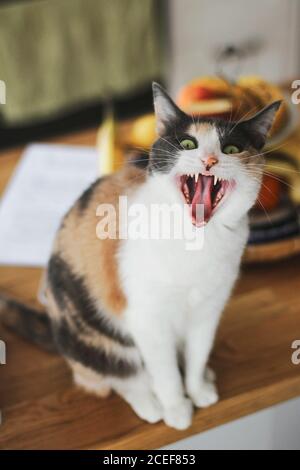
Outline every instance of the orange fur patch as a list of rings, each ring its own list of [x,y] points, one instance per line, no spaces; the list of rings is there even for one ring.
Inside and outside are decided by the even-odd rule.
[[[213,129],[213,126],[209,123],[202,123],[197,121],[198,119],[196,116],[194,119],[194,123],[188,128],[187,133],[194,134],[192,133],[204,134],[208,132]]]
[[[105,380],[103,376],[75,361],[69,359],[67,361],[73,372],[73,376],[75,384],[86,392],[94,394],[102,398],[106,398],[110,394],[111,390],[109,386],[105,382]]]
[[[99,219],[96,214],[97,207],[101,204],[110,204],[114,206],[118,215],[119,196],[129,194],[144,182],[146,176],[144,171],[133,166],[126,166],[119,172],[103,180],[94,190],[86,208],[81,209],[78,202],[67,216],[57,238],[54,250],[66,260],[74,274],[83,278],[91,295],[96,302],[109,313],[120,314],[126,306],[126,300],[120,284],[118,269],[117,256],[120,241],[118,235],[118,226],[116,231],[117,235],[116,239],[108,239],[100,240],[96,234],[96,229]]]

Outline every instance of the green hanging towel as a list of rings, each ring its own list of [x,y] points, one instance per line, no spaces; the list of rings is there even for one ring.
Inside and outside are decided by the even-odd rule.
[[[53,116],[68,109],[72,110],[101,98],[126,94],[144,86],[161,75],[161,60],[158,27],[160,21],[156,0],[32,0],[24,2],[11,2],[0,7],[0,79],[6,83],[6,103],[0,110],[7,124],[30,123]]]

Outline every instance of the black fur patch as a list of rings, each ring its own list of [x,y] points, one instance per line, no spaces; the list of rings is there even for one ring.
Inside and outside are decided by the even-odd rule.
[[[180,141],[187,136],[186,130],[193,124],[193,118],[182,113],[181,119],[174,122],[167,123],[166,130],[166,135],[157,139],[153,145],[150,153],[149,168],[149,172],[155,172],[157,171],[165,173],[169,172],[176,162],[179,156],[179,153],[182,149]]]
[[[222,120],[214,121],[219,136],[221,149],[228,145],[234,145],[238,147],[242,151],[247,150],[255,145],[251,135],[247,132],[247,128],[242,125],[242,123],[238,124],[234,122],[230,123]]]
[[[92,197],[94,191],[97,186],[103,182],[106,177],[104,176],[100,178],[99,178],[93,183],[92,183],[90,187],[86,189],[78,200],[78,206],[81,211],[83,211],[87,208]]]
[[[101,374],[115,376],[125,378],[137,373],[137,367],[133,364],[111,354],[108,355],[104,350],[90,346],[84,343],[68,325],[65,319],[62,319],[55,329],[55,339],[61,354],[86,366]]]
[[[89,295],[88,290],[82,278],[74,274],[68,264],[57,254],[51,257],[48,268],[48,277],[52,290],[54,296],[60,308],[65,309],[67,301],[71,303],[74,309],[74,318],[78,315],[83,322],[97,331],[124,346],[133,346],[134,344],[131,338],[123,335],[114,328],[101,314],[94,304]]]

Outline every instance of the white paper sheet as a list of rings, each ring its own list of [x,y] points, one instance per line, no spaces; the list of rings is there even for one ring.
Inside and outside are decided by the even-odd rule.
[[[55,145],[33,144],[27,148],[0,202],[0,264],[28,266],[45,266],[48,261],[56,231],[63,216],[79,196],[97,177],[97,154],[95,148]]]

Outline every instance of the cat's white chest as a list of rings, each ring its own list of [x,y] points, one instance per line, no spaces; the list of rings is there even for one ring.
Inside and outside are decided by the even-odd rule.
[[[124,242],[120,255],[120,269],[123,281],[123,286],[128,302],[130,313],[139,310],[139,319],[143,319],[143,315],[161,316],[161,323],[165,322],[172,327],[178,336],[184,336],[187,323],[190,319],[191,314],[201,315],[203,305],[226,302],[238,273],[240,259],[247,237],[247,223],[241,225],[238,235],[225,230],[220,232],[208,231],[202,248],[198,250],[187,250],[184,241],[174,240],[128,240]]]

